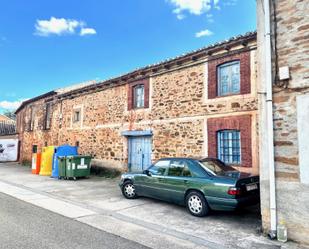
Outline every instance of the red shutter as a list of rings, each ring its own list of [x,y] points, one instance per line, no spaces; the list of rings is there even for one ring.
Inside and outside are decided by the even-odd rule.
[[[149,79],[145,80],[144,81],[144,106],[145,108],[149,108]]]
[[[241,166],[246,167],[252,167],[252,149],[251,126],[251,115],[242,115],[240,116],[227,117],[219,118],[210,118],[207,120],[208,140],[208,156],[211,157],[217,158],[217,132],[221,130],[226,130],[230,129],[235,130],[239,130],[241,134]]]
[[[251,79],[250,56],[250,51],[245,51],[247,52],[241,52],[238,54],[222,57],[224,58],[219,58],[208,62],[208,99],[219,97],[217,91],[218,87],[217,83],[217,67],[222,64],[238,60],[240,61],[240,94],[247,94],[251,92]]]
[[[149,79],[144,79],[135,82],[129,83],[128,88],[128,110],[132,110],[134,108],[133,105],[134,100],[133,99],[133,88],[138,85],[144,85],[144,108],[149,108]]]
[[[129,83],[128,88],[128,110],[134,109],[133,108],[133,88]]]

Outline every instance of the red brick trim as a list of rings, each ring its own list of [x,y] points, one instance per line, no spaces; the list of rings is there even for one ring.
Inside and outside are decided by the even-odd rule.
[[[133,88],[138,85],[144,85],[144,108],[149,108],[149,79],[144,79],[135,82],[129,83],[128,88],[128,110],[130,110],[134,109],[133,106]]]
[[[234,130],[240,130],[241,134],[241,165],[238,166],[247,167],[252,167],[252,149],[251,126],[251,115],[240,115],[242,116],[237,116],[218,118],[211,118],[207,120],[208,138],[208,156],[217,158],[217,132],[221,130],[233,129]]]
[[[241,53],[228,56],[214,60],[208,62],[208,98],[210,99],[222,96],[218,96],[217,72],[217,68],[221,65],[228,62],[236,61],[240,61],[240,94],[246,94],[251,92],[251,81],[250,83],[251,78],[250,57],[250,51],[244,51],[246,52],[241,52]]]

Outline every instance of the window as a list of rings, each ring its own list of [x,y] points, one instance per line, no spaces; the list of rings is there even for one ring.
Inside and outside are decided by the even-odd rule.
[[[170,164],[168,172],[168,176],[175,176],[179,177],[182,176],[186,177],[190,177],[192,176],[187,163],[185,160],[172,160]]]
[[[33,145],[32,148],[32,153],[37,153],[38,149],[38,146],[37,145]]]
[[[73,116],[73,122],[75,123],[80,121],[80,112],[81,114],[80,110],[75,110]]]
[[[212,174],[210,175],[225,175],[227,171],[228,172],[232,171],[239,172],[236,170],[232,167],[225,164],[221,161],[217,159],[212,159],[208,158],[199,161],[200,165],[210,173]]]
[[[149,77],[144,79],[140,79],[136,81],[129,83],[128,86],[127,91],[128,89],[127,109],[129,111],[135,109],[140,109],[149,108],[150,88],[150,81]]]
[[[71,112],[71,117],[68,117],[68,121],[72,120],[71,121],[71,127],[78,128],[78,127],[82,127],[84,118],[84,107],[83,105],[79,105],[77,106],[73,106],[72,113]]]
[[[240,164],[241,162],[241,154],[240,135],[240,131],[236,130],[221,130],[223,131],[219,131],[217,136],[218,142],[218,158],[222,161],[228,164]]]
[[[192,177],[192,174],[188,166],[189,165],[185,165],[184,170],[183,168],[182,176],[187,177]]]
[[[200,166],[198,161],[190,161],[190,171],[193,177],[209,177],[208,173],[206,172],[204,168]]]
[[[143,108],[144,106],[144,85],[138,85],[133,88],[133,98],[134,108]]]
[[[35,114],[35,107],[33,106],[29,107],[31,108],[30,111],[30,118],[29,127],[29,131],[33,131],[34,130]]]
[[[168,160],[160,160],[148,169],[151,174],[153,175],[157,175],[161,176],[165,175],[165,174],[170,163],[170,161]]]
[[[218,74],[218,95],[221,96],[240,93],[240,62],[238,61],[234,61],[236,62],[231,62],[220,65],[217,72]]]
[[[44,128],[45,130],[50,129],[51,125],[51,103],[47,103],[46,106],[45,118],[44,123]]]
[[[170,164],[168,172],[168,176],[182,176],[182,174],[185,164],[183,160],[172,160]]]

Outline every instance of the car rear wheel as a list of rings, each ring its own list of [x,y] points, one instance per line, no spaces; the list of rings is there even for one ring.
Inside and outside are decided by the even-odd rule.
[[[124,183],[122,187],[122,192],[125,198],[129,199],[133,199],[137,198],[137,197],[134,184],[130,181],[128,181]]]
[[[195,216],[200,217],[206,216],[209,212],[209,208],[206,200],[204,196],[200,193],[196,191],[191,191],[186,197],[186,205],[188,210],[191,214]]]

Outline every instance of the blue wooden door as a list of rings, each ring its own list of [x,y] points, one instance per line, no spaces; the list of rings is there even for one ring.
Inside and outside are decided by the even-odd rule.
[[[129,166],[129,170],[132,171],[142,171],[148,168],[151,164],[151,137],[149,136],[143,136],[139,137],[129,137]]]

